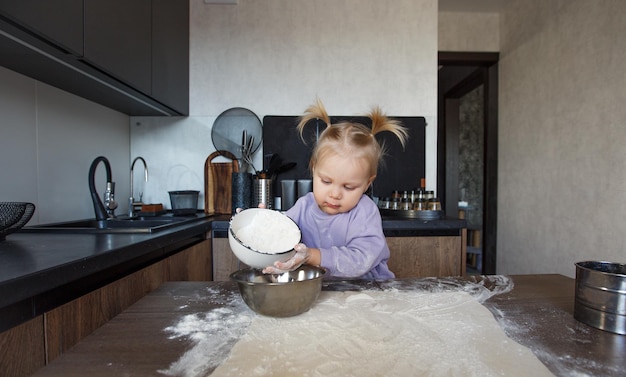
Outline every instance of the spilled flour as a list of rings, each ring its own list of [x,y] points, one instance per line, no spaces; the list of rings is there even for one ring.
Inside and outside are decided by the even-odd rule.
[[[480,304],[493,295],[511,290],[513,284],[507,277],[498,277],[496,281],[479,281],[461,284],[457,281],[441,279],[411,283],[411,290],[405,290],[402,280],[381,284],[382,289],[344,292],[323,291],[312,309],[301,315],[289,318],[271,318],[256,315],[247,308],[237,292],[221,298],[223,307],[212,311],[184,316],[175,325],[164,329],[173,338],[184,337],[193,340],[194,346],[166,370],[158,371],[164,375],[189,377],[212,376],[500,376],[545,376],[552,375],[547,369],[529,350],[506,336],[489,310]]]
[[[167,327],[163,330],[169,334],[169,339],[185,338],[193,341],[193,347],[183,355],[166,370],[158,370],[159,373],[170,376],[190,377],[205,376],[227,357],[232,347],[245,333],[255,315],[243,302],[238,292],[231,292],[225,293],[216,287],[207,289],[207,296],[199,299],[218,302],[223,306],[207,312],[184,315],[174,326]]]

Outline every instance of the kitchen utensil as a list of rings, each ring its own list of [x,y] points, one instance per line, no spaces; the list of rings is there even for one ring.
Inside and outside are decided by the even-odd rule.
[[[253,171],[256,172],[256,168],[254,166],[252,158],[252,148],[254,144],[254,136],[248,136],[245,129],[242,134],[242,142],[241,149],[242,151],[241,155],[242,155],[241,159],[243,162],[241,165],[241,171],[246,172],[248,169],[248,167],[252,167]]]
[[[237,159],[242,159],[242,136],[245,130],[246,136],[246,144],[252,136],[252,143],[249,147],[250,155],[254,154],[261,144],[262,136],[262,125],[260,119],[251,111],[244,108],[238,107],[229,109],[221,113],[216,119],[212,127],[211,135],[213,144],[217,151],[223,150],[231,153]]]
[[[232,201],[231,214],[235,214],[237,209],[246,209],[251,207],[253,194],[252,189],[252,174],[245,172],[232,172]]]
[[[35,209],[35,205],[27,202],[0,202],[0,241],[4,241],[6,236],[22,228],[31,218]]]
[[[599,329],[619,334],[626,335],[626,264],[598,261],[585,261],[576,263],[576,278],[575,295],[574,318],[586,324]]]
[[[232,172],[239,172],[239,163],[233,154],[227,151],[219,150],[209,155],[205,162],[204,172],[205,170],[205,196],[204,211],[208,214],[232,214]],[[221,156],[231,160],[230,162],[213,162],[213,160]]]
[[[298,315],[307,311],[311,308],[319,296],[322,286],[322,282],[325,272],[322,268],[305,265],[294,271],[276,275],[264,274],[260,271],[255,269],[243,269],[230,274],[231,279],[236,281],[241,295],[245,303],[254,311],[259,314],[272,317],[288,317]]]
[[[272,180],[268,178],[263,178],[257,174],[253,182],[253,201],[252,206],[256,208],[260,204],[264,204],[266,209],[272,209],[272,204],[273,199],[272,194]]]
[[[295,253],[294,246],[301,240],[301,233],[297,225],[288,217],[280,212],[267,209],[255,208],[249,208],[242,211],[233,217],[230,223],[228,235],[230,247],[237,258],[242,262],[251,267],[261,269],[272,265],[276,261],[286,261]]]
[[[169,191],[170,200],[173,214],[176,215],[189,215],[196,214],[197,210],[198,200],[199,191],[191,190],[179,190],[177,191]]]

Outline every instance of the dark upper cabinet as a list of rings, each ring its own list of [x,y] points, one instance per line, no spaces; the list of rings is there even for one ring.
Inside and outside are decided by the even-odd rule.
[[[0,65],[129,115],[188,115],[189,107],[189,0],[26,0],[18,1],[0,0]]]
[[[155,99],[169,104],[173,108],[183,114],[188,114],[189,110],[189,13],[188,1],[184,1],[188,6],[181,6],[180,1],[166,0],[152,0],[152,94]]]
[[[12,21],[62,49],[79,56],[83,54],[83,0],[56,0],[52,1],[32,0],[0,0],[0,9],[2,14]]]

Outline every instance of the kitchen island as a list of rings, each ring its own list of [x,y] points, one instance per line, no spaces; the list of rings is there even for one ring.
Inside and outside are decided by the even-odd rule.
[[[420,290],[428,292],[463,290],[477,298],[489,294],[483,304],[493,315],[508,336],[529,349],[553,373],[560,376],[581,375],[619,376],[626,370],[626,337],[595,329],[573,319],[574,280],[560,275],[521,275],[508,277],[498,276],[478,276],[459,278],[400,279],[386,282],[354,281],[324,282],[323,291],[384,290]],[[110,376],[114,375],[145,376],[166,375],[171,366],[193,347],[192,337],[176,337],[166,331],[186,315],[198,313],[208,319],[217,309],[227,307],[228,297],[239,299],[236,286],[231,282],[168,282],[143,298],[79,343],[73,348],[37,372],[34,376]],[[207,374],[215,367],[213,357],[224,357],[208,346],[202,350]],[[242,314],[251,315],[244,305],[231,307],[233,320]],[[231,342],[221,343],[215,339],[214,345],[225,345],[230,350],[240,334],[232,337]],[[207,328],[204,335],[215,335],[211,329]],[[195,376],[192,371],[180,375]],[[523,376],[524,365],[519,366]],[[197,339],[203,334],[195,334]]]

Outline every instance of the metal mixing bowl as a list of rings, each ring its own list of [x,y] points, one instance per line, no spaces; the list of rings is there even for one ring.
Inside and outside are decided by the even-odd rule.
[[[272,317],[288,317],[298,315],[308,310],[312,307],[319,295],[325,270],[319,267],[303,266],[294,271],[278,274],[263,274],[260,270],[250,268],[237,271],[230,275],[231,279],[237,282],[243,300],[252,310],[259,314]]]

